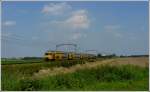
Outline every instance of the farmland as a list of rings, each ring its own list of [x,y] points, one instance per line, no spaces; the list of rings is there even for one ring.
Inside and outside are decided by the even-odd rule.
[[[148,91],[148,87],[149,87],[148,81],[149,75],[148,76],[149,70],[148,66],[149,64],[148,57],[127,57],[125,58],[116,58],[106,59],[100,58],[91,62],[89,62],[81,60],[77,60],[62,62],[58,61],[54,62],[44,62],[41,60],[36,61],[30,60],[29,59],[28,64],[26,61],[22,61],[26,63],[24,63],[17,61],[17,63],[11,63],[8,60],[6,64],[6,62],[2,61],[2,67],[1,65],[2,71],[2,81],[1,79],[2,90],[14,90],[12,91],[23,90],[45,91],[52,90],[84,90],[88,91],[93,90],[129,90],[144,91]]]

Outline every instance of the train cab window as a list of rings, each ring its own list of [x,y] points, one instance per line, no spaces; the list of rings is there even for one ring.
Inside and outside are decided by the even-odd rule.
[[[45,53],[45,55],[53,55],[50,53]]]
[[[48,53],[45,53],[45,55],[48,55]]]

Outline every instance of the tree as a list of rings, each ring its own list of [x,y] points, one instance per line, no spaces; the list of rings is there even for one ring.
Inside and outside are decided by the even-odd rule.
[[[99,52],[97,56],[99,57],[102,57],[102,54],[100,53]]]

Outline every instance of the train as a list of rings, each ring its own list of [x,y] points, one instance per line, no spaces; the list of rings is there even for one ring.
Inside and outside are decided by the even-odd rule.
[[[58,51],[46,51],[44,55],[44,60],[47,61],[54,61],[58,60],[56,61],[61,60],[76,60],[79,59],[77,60],[81,59],[79,60],[88,59],[95,59],[96,57],[96,55],[95,54],[83,53],[72,52]]]

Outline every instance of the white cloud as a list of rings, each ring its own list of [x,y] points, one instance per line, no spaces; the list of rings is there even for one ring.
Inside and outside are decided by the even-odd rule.
[[[52,21],[51,20],[50,25],[56,26],[57,28],[73,30],[80,30],[89,28],[90,24],[90,19],[88,18],[87,11],[85,10],[80,10],[72,12],[72,15],[68,18],[62,21]]]
[[[89,18],[88,20],[87,11],[85,10],[80,10],[73,12],[71,17],[66,20],[65,21],[66,24],[70,27],[74,29],[79,29],[77,28],[81,29],[85,29],[89,28],[90,22]]]
[[[57,15],[62,14],[72,8],[71,7],[69,4],[68,4],[64,2],[62,3],[51,3],[47,5],[44,6],[42,10],[42,12],[46,14]]]
[[[3,24],[3,25],[9,27],[7,26],[12,26],[16,25],[16,22],[14,21],[5,21]]]

